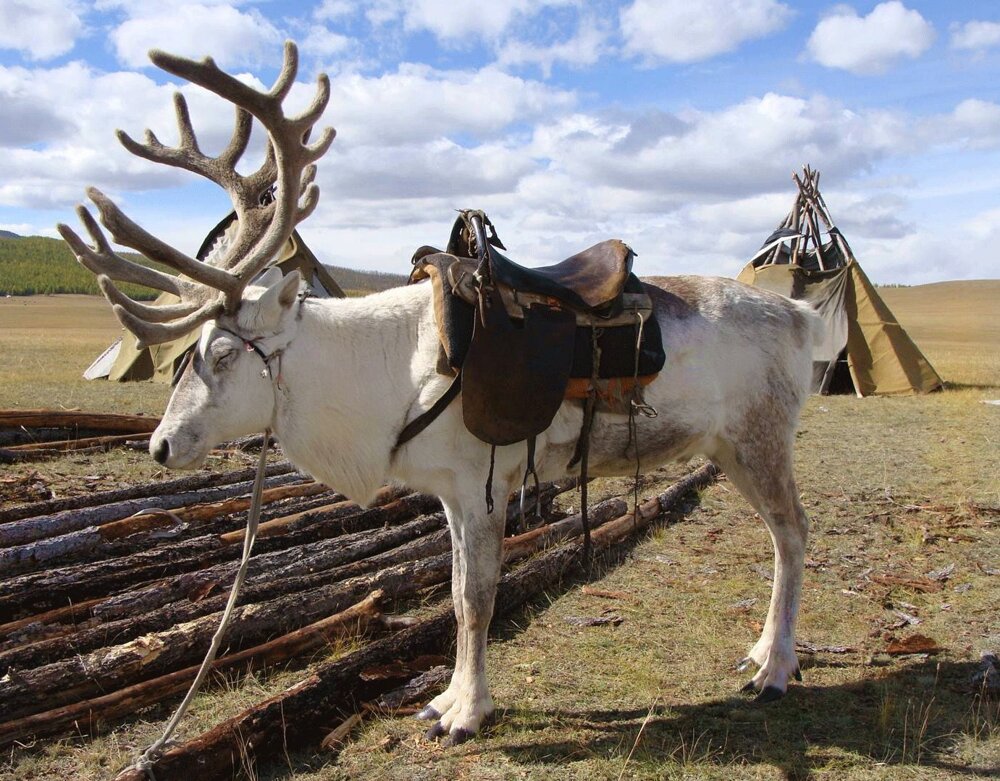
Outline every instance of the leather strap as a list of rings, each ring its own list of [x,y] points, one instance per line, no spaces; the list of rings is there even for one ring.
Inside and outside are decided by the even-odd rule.
[[[461,373],[459,373],[445,392],[431,407],[409,423],[402,429],[392,450],[393,454],[404,444],[415,437],[429,426],[450,404],[457,396],[461,389]]]

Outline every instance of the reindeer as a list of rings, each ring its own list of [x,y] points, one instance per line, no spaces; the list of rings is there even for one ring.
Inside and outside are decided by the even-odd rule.
[[[200,339],[148,447],[153,459],[169,468],[196,469],[219,442],[271,428],[289,458],[301,469],[360,503],[368,503],[385,480],[396,481],[441,498],[453,541],[452,591],[457,622],[457,653],[451,684],[417,715],[433,723],[427,735],[454,744],[473,736],[494,708],[484,671],[487,637],[500,570],[505,500],[487,511],[482,489],[491,449],[465,430],[459,397],[421,434],[396,449],[398,433],[442,396],[451,380],[436,373],[438,342],[428,285],[406,286],[358,299],[316,299],[301,296],[298,271],[284,277],[274,268],[256,278],[318,201],[315,164],[335,137],[330,127],[312,144],[307,141],[329,98],[329,79],[320,74],[314,100],[300,116],[287,117],[282,106],[297,72],[297,50],[289,41],[280,74],[269,92],[254,90],[218,68],[209,57],[199,63],[154,50],[149,56],[158,67],[209,90],[236,106],[235,128],[228,147],[214,158],[200,151],[183,96],[174,96],[180,145],[166,147],[148,130],[143,144],[118,131],[119,141],[135,155],[202,175],[228,191],[238,217],[238,233],[212,264],[200,263],[144,231],[95,187],[87,191],[112,239],[178,271],[174,277],[118,256],[85,205],[76,210],[94,244],[89,246],[64,224],[57,227],[81,263],[95,274],[119,321],[144,344],[162,343],[201,327]],[[680,276],[645,279],[662,331],[668,366],[645,390],[645,400],[661,414],[638,420],[638,454],[645,467],[702,454],[714,460],[764,520],[773,540],[775,567],[772,597],[762,634],[742,663],[759,668],[745,688],[763,703],[782,696],[792,675],[801,681],[794,643],[808,521],[798,497],[792,470],[793,433],[809,387],[812,346],[821,326],[808,306],[727,279]],[[555,479],[568,473],[583,414],[578,403],[565,402],[537,442],[535,458],[540,479]],[[600,413],[593,422],[590,473],[609,476],[632,473],[628,415]],[[524,448],[509,446],[496,449],[492,495],[504,499],[526,469]],[[247,145],[255,117],[269,136],[266,157],[259,169],[244,176],[234,170]],[[115,284],[124,280],[175,294],[180,303],[151,307],[128,298]],[[274,201],[263,204],[258,195],[276,182]]]

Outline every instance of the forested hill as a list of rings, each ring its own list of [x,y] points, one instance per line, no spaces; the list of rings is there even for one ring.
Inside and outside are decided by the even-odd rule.
[[[65,293],[100,294],[94,275],[78,264],[63,240],[43,237],[19,237],[5,230],[0,237],[0,295],[21,295]],[[405,284],[406,276],[402,275],[360,271],[328,266],[328,270],[345,291],[371,292]],[[121,285],[124,292],[137,299],[152,299],[157,293],[141,287]],[[153,266],[140,256],[128,253],[122,255]]]
[[[15,238],[0,238],[0,295],[24,295],[58,293],[68,293],[101,294],[94,275],[78,264],[67,244],[60,239],[34,236]],[[157,293],[148,289],[129,285],[121,285],[122,290],[132,297],[140,299],[151,299],[156,297]],[[140,260],[148,265],[153,265],[136,255],[122,252],[123,257]]]

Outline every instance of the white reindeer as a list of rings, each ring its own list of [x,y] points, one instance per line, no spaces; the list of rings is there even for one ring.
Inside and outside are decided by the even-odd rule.
[[[95,188],[88,191],[113,239],[181,272],[176,278],[118,257],[85,207],[77,209],[95,245],[90,248],[65,224],[58,227],[82,264],[95,273],[119,320],[145,344],[164,342],[201,325],[201,339],[149,444],[152,457],[170,468],[197,468],[216,443],[271,427],[294,464],[362,505],[389,479],[441,497],[453,539],[453,593],[457,622],[457,655],[451,684],[418,715],[434,722],[427,734],[456,744],[474,734],[494,709],[484,671],[487,636],[500,569],[505,500],[488,514],[482,493],[491,447],[466,432],[459,397],[418,437],[394,450],[399,431],[441,397],[451,380],[436,373],[438,336],[432,311],[430,284],[402,287],[359,299],[302,299],[298,272],[283,277],[274,269],[252,282],[316,204],[315,163],[333,140],[332,128],[308,146],[308,133],[326,106],[330,85],[322,74],[314,101],[300,117],[285,117],[281,104],[297,73],[297,49],[289,42],[282,71],[270,92],[258,92],[219,70],[209,58],[199,63],[158,52],[150,53],[156,65],[212,91],[237,106],[236,127],[229,147],[215,159],[200,152],[182,96],[175,98],[181,144],[176,149],[164,146],[148,131],[144,145],[119,132],[120,141],[134,154],[201,174],[230,192],[239,220],[237,236],[214,266],[200,263],[146,233]],[[812,344],[820,325],[807,306],[724,278],[660,277],[645,280],[661,330],[668,364],[644,395],[660,416],[638,419],[639,454],[644,467],[703,453],[715,461],[764,519],[774,543],[775,569],[772,598],[762,634],[744,661],[759,666],[748,686],[764,702],[783,695],[791,676],[799,677],[794,640],[808,522],[797,495],[792,469],[793,432],[809,386]],[[565,475],[582,425],[579,404],[563,403],[550,428],[537,438],[536,462],[541,480]],[[598,413],[592,430],[590,469],[594,475],[620,475],[632,472],[627,415]],[[526,469],[524,446],[497,448],[493,496],[504,500]],[[253,115],[269,135],[268,157],[259,170],[243,177],[234,168],[249,139]],[[180,303],[162,308],[139,304],[123,295],[111,280],[135,282],[178,295]],[[277,200],[263,206],[257,196],[276,180]]]

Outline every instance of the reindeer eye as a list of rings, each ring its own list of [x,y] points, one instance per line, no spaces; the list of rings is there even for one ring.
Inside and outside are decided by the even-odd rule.
[[[236,349],[229,349],[224,352],[215,359],[214,368],[217,370],[225,370],[232,364],[237,354]]]

